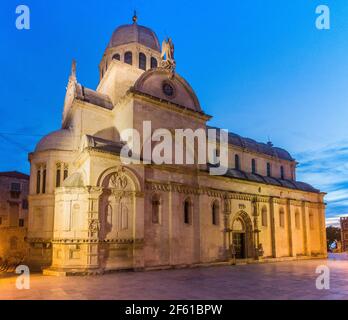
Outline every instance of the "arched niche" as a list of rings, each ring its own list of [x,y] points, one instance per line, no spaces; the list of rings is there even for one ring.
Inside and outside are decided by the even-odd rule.
[[[122,166],[116,166],[118,167],[113,167],[106,170],[100,175],[97,181],[97,187],[111,188],[123,190],[135,191],[138,192],[142,190],[141,185],[137,176],[132,170],[126,167]]]
[[[101,224],[101,234],[103,238],[108,240],[113,239],[130,239],[132,236],[133,222],[135,218],[136,200],[137,192],[141,192],[141,186],[138,178],[132,170],[123,166],[118,166],[107,169],[98,177],[97,186],[102,187],[102,194],[100,195],[99,206],[99,215]]]

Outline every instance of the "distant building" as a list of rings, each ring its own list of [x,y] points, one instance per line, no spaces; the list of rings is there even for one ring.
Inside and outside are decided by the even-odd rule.
[[[0,172],[0,259],[5,260],[12,256],[24,255],[25,247],[25,239],[27,230],[28,218],[28,204],[29,176],[25,174],[15,171],[10,172]]]
[[[341,235],[342,251],[348,251],[348,217],[341,217],[340,219],[341,231]]]

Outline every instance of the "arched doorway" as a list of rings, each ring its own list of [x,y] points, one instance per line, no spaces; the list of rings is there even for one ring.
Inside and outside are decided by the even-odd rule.
[[[231,228],[230,245],[233,246],[234,251],[236,259],[244,259],[253,257],[253,246],[252,227],[252,223],[250,218],[246,212],[242,211],[235,215],[231,223]]]
[[[246,245],[245,247],[246,242],[245,229],[244,222],[239,218],[238,218],[234,220],[232,228],[232,242],[234,247],[236,260],[237,259],[242,259],[246,258]]]

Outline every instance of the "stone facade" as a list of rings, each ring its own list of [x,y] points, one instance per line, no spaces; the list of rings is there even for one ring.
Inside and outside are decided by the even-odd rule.
[[[207,164],[170,165],[149,163],[126,164],[121,161],[120,152],[122,146],[121,131],[130,128],[137,129],[143,139],[143,121],[151,121],[152,130],[165,128],[172,132],[176,129],[208,129],[207,122],[211,117],[203,112],[194,91],[180,75],[159,66],[161,57],[157,38],[150,29],[139,26],[135,23],[116,30],[100,64],[100,82],[96,92],[77,83],[75,63],[69,79],[63,113],[62,128],[43,138],[29,158],[31,164],[29,228],[30,265],[46,269],[45,274],[86,274],[125,269],[137,270],[187,266],[231,261],[232,257],[249,261],[271,259],[290,259],[326,256],[324,194],[306,184],[295,181],[296,162],[285,150],[234,135],[229,135],[229,171],[225,176],[210,176]],[[168,82],[172,90],[170,97],[163,88]]]
[[[25,241],[27,231],[28,215],[28,203],[29,181],[29,176],[18,172],[0,172],[0,261],[10,263],[14,263],[20,261],[26,257],[27,253],[27,244]]]
[[[348,217],[341,217],[340,220],[341,231],[341,235],[342,251],[348,251]]]

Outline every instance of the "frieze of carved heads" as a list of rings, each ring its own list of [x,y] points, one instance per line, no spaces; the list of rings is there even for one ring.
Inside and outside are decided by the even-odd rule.
[[[127,187],[128,183],[128,179],[124,171],[124,168],[121,168],[114,173],[113,173],[110,179],[110,187],[123,190]]]
[[[52,240],[52,243],[57,244],[75,244],[104,243],[108,243],[113,244],[111,243],[122,244],[143,243],[145,239],[141,238],[121,238],[105,239],[101,240],[97,239],[91,239],[87,238],[83,239],[60,238],[61,239],[56,239]]]

